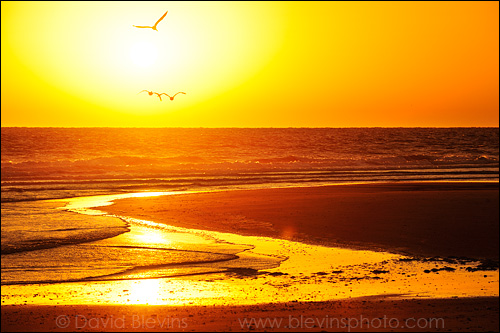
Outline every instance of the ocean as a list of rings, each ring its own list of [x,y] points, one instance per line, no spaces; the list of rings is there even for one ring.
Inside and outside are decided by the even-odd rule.
[[[258,269],[276,267],[282,259],[240,255],[249,248],[243,245],[223,243],[212,237],[122,217],[107,216],[82,209],[71,209],[66,206],[84,197],[93,197],[106,201],[119,195],[125,197],[136,193],[202,191],[293,186],[309,186],[347,183],[429,181],[499,181],[499,128],[290,128],[276,129],[224,128],[220,129],[196,128],[1,128],[2,285],[177,276],[238,269]],[[155,233],[159,241],[140,241],[140,233]]]

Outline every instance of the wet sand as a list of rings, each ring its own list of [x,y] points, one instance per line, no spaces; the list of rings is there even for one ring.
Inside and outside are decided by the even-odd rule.
[[[110,206],[99,208],[108,212],[182,227],[258,236],[269,236],[315,244],[397,252],[415,256],[449,256],[498,259],[498,183],[392,183],[384,184],[328,186],[322,187],[248,190],[123,199]],[[324,302],[298,302],[240,306],[204,306],[76,305],[2,305],[2,331],[170,331],[265,331],[451,331],[499,331],[499,314],[498,297],[430,299],[395,299],[377,296]],[[421,327],[406,327],[416,322],[404,322],[410,318],[420,319]],[[442,318],[437,327],[431,325],[428,318]],[[265,322],[254,322],[249,328],[242,320],[269,320]],[[350,327],[337,320],[351,318]],[[359,327],[361,319],[365,320],[365,325]],[[390,326],[397,322],[397,328]]]
[[[395,300],[376,297],[354,299],[328,302],[306,303],[284,303],[247,306],[202,306],[180,307],[158,306],[103,306],[95,305],[37,306],[2,306],[1,331],[238,331],[419,331],[499,331],[499,307],[498,298],[470,298],[450,300],[445,299],[407,300]]]
[[[120,200],[103,209],[109,213],[153,221],[181,227],[234,233],[243,235],[266,236],[322,245],[346,247],[371,250],[381,250],[419,256],[449,256],[499,259],[499,183],[423,183],[395,183],[344,185],[313,187],[226,191],[220,192],[126,199]]]

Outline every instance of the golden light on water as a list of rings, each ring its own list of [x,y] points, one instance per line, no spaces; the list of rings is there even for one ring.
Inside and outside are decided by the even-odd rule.
[[[150,229],[146,231],[148,232],[143,232],[135,234],[134,233],[135,240],[136,242],[145,246],[157,244],[161,244],[163,246],[168,246],[171,242],[167,237],[166,239],[165,234],[160,231],[152,229]]]
[[[139,280],[134,282],[130,284],[130,290],[125,289],[124,292],[127,299],[127,304],[161,304],[161,298],[164,292],[160,291],[160,280],[156,279],[148,279],[146,280]]]
[[[132,244],[139,247],[183,248],[187,245],[201,251],[205,245],[213,246],[215,242],[223,247],[229,244],[244,244],[237,254],[243,261],[267,258],[282,259],[277,268],[265,268],[260,271],[287,274],[275,276],[258,275],[249,283],[244,279],[212,274],[208,275],[140,280],[139,277],[151,277],[152,271],[145,270],[123,275],[136,280],[113,281],[89,283],[85,282],[79,283],[79,288],[86,291],[82,294],[73,295],[74,284],[62,284],[54,290],[54,285],[26,286],[3,286],[4,304],[16,304],[27,299],[29,304],[53,304],[60,301],[66,304],[156,304],[175,305],[254,304],[270,302],[309,301],[318,301],[375,295],[392,294],[423,297],[448,297],[493,296],[498,295],[498,271],[484,272],[468,272],[462,264],[410,261],[399,261],[404,256],[385,252],[362,251],[305,244],[286,240],[191,229],[169,226],[146,220],[129,219],[130,231],[114,238],[98,241],[96,245]],[[137,193],[66,199],[58,201],[68,202],[66,209],[79,210],[88,214],[89,207],[106,205],[112,200],[129,197],[140,197],[178,193],[174,192],[143,192]],[[181,266],[167,266],[161,274],[182,275],[184,269],[191,267]],[[453,272],[426,273],[426,271],[444,265],[454,268]],[[29,296],[35,294],[46,294],[54,293],[58,296],[52,299]],[[374,269],[387,272],[381,274],[373,273]],[[216,252],[221,252],[221,248],[211,248]],[[231,266],[225,263],[221,267]]]

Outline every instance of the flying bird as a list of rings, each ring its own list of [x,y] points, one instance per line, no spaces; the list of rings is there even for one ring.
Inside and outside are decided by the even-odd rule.
[[[161,96],[161,94],[156,92],[146,90],[142,90],[142,91],[137,94],[139,94],[143,92],[147,92],[151,97],[154,94],[158,95],[158,96],[160,100],[161,101],[162,101]]]
[[[141,28],[150,28],[154,30],[158,31],[157,28],[156,28],[159,22],[164,19],[165,16],[167,15],[168,11],[154,24],[154,26],[139,26],[133,25],[134,27]]]
[[[172,96],[167,95],[169,94],[163,93],[161,94],[164,94],[169,97],[171,101],[173,101],[175,96],[180,93],[185,94],[187,93],[183,92],[178,92]]]
[[[149,92],[147,93],[151,96],[153,93],[153,91],[143,90],[142,91],[137,94],[139,94],[143,92]]]
[[[162,94],[158,93],[155,92],[156,95],[157,93],[158,98],[159,96],[160,101],[162,101],[161,96],[161,95]]]

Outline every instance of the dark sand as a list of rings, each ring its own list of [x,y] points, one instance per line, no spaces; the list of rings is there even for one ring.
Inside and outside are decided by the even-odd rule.
[[[333,186],[231,191],[167,196],[124,199],[102,209],[112,214],[123,215],[182,227],[235,233],[246,235],[258,235],[282,238],[320,245],[343,246],[366,249],[378,249],[412,255],[427,256],[451,256],[499,259],[499,183],[389,183],[383,184],[341,185]]]
[[[1,331],[251,331],[403,331],[499,331],[499,307],[498,298],[471,298],[448,300],[443,299],[407,300],[395,300],[372,297],[348,300],[311,303],[286,303],[245,306],[211,306],[201,307],[197,306],[183,307],[129,305],[129,306],[68,305],[64,306],[2,306]],[[243,325],[246,320],[248,325],[253,317],[256,321],[250,326]],[[264,326],[257,326],[260,318]],[[350,327],[345,325],[350,322]]]

